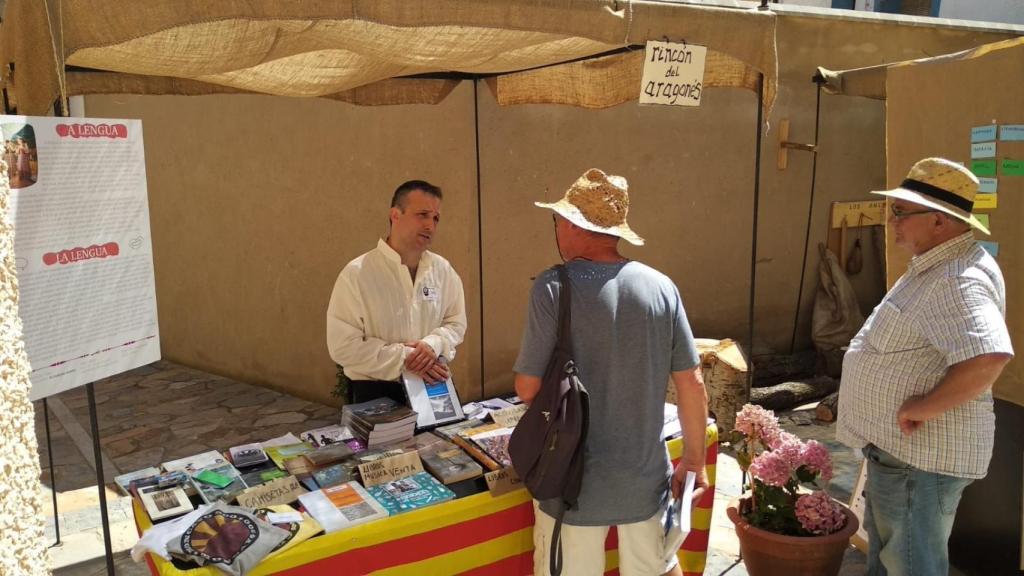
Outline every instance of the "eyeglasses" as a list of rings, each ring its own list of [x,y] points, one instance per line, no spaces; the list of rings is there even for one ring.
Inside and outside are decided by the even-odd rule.
[[[913,215],[940,212],[939,210],[927,210],[909,211],[898,208],[895,204],[890,204],[890,211],[893,217],[898,219],[902,219]]]

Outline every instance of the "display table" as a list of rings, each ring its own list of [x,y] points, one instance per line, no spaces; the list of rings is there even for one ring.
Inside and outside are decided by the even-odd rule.
[[[438,575],[455,574],[507,576],[531,574],[533,549],[532,530],[534,518],[531,498],[525,488],[496,497],[486,492],[313,538],[279,554],[267,557],[250,575],[285,574],[290,576],[355,575]],[[692,531],[681,547],[679,558],[685,575],[703,574],[714,499],[718,437],[716,427],[711,423],[706,432],[708,482],[712,486],[694,509]],[[149,554],[147,560],[151,573],[157,576],[222,576],[222,572],[214,568],[199,568],[182,572],[160,557]],[[606,574],[618,574],[617,535],[613,527],[606,542]],[[153,525],[137,499],[133,507],[136,525],[140,534]],[[667,443],[673,462],[681,456],[683,441],[676,439]]]

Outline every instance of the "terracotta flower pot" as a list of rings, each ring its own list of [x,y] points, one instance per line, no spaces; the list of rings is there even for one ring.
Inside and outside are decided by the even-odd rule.
[[[839,571],[850,539],[856,532],[859,526],[858,519],[848,507],[840,503],[847,520],[845,526],[838,532],[829,535],[803,537],[782,535],[760,529],[749,524],[739,511],[740,502],[749,496],[744,495],[731,500],[726,511],[729,518],[734,524],[744,563],[750,576],[835,576]]]

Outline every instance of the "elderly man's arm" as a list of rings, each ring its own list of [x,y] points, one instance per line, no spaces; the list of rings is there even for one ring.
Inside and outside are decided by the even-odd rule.
[[[529,405],[540,390],[543,378],[519,373],[515,373],[514,388],[518,396],[525,404]]]
[[[902,405],[898,412],[899,425],[904,434],[910,435],[925,422],[938,416],[977,397],[993,385],[1012,355],[1003,353],[991,353],[980,355],[952,365],[939,383],[927,394],[909,397]]]
[[[687,471],[693,471],[696,476],[694,503],[698,500],[709,484],[704,470],[705,456],[705,439],[708,411],[708,400],[700,366],[691,369],[672,372],[672,382],[676,390],[678,415],[682,424],[684,445],[683,455],[673,474],[671,487],[674,496],[679,496]]]

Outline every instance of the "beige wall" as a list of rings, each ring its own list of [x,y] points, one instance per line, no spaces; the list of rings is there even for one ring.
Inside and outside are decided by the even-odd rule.
[[[325,345],[325,310],[336,277],[346,262],[373,247],[385,230],[391,193],[398,184],[413,177],[435,182],[446,190],[441,233],[434,247],[451,261],[465,280],[471,328],[453,366],[457,374],[479,374],[480,354],[478,267],[472,93],[468,84],[438,106],[362,108],[324,100],[247,96],[162,97],[126,96],[87,98],[86,112],[88,116],[143,118],[158,305],[163,355],[168,359],[326,402],[336,376]]]
[[[479,92],[482,229],[478,229],[472,83],[464,82],[439,106],[361,108],[335,102],[255,96],[156,97],[88,97],[85,111],[88,116],[143,118],[163,351],[168,359],[325,401],[335,377],[324,343],[324,310],[335,276],[345,262],[370,248],[383,230],[389,193],[403,180],[423,177],[445,188],[443,228],[435,248],[454,263],[466,285],[470,327],[453,370],[465,400],[511,390],[511,368],[518,346],[531,276],[557,261],[549,217],[531,204],[536,199],[556,199],[583,170],[595,166],[630,179],[633,206],[629,221],[649,245],[624,251],[668,273],[679,286],[698,336],[746,338],[755,135],[756,95],[731,88],[707,91],[700,109],[671,109],[624,104],[602,112],[550,105],[499,107],[482,83]],[[776,171],[776,126],[783,117],[791,121],[791,141],[813,140],[815,87],[809,80],[816,66],[848,68],[955,51],[1000,38],[971,32],[782,16],[779,22],[780,92],[763,145],[757,291],[757,341],[767,348],[788,352],[792,332],[808,209],[812,155],[791,151],[789,169]],[[797,348],[808,346],[811,303],[817,279],[815,244],[824,240],[829,202],[858,199],[885,183],[884,103],[862,99],[823,96],[818,178]],[[854,281],[866,309],[881,297],[882,268],[868,259],[864,270]]]

